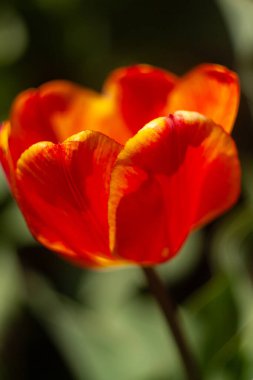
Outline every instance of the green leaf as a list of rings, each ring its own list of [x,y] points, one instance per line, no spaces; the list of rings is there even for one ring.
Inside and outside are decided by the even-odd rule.
[[[77,379],[83,379],[87,373],[90,380],[105,380],[118,379],[125,380],[134,379],[139,380],[171,378],[175,380],[183,376],[181,366],[173,340],[168,333],[161,314],[153,300],[149,298],[142,301],[135,299],[123,300],[114,309],[100,307],[97,299],[94,308],[85,308],[81,305],[59,296],[42,278],[34,277],[32,284],[29,288],[33,289],[33,293],[28,297],[32,308],[41,322],[45,325],[59,349],[65,357]],[[103,295],[107,278],[110,283],[109,277],[115,272],[108,272],[100,275],[100,279],[94,287],[92,296],[95,300],[101,290]],[[120,286],[120,279],[124,278],[125,283],[128,277],[130,285],[129,272],[123,270],[121,274],[114,283],[115,287]]]

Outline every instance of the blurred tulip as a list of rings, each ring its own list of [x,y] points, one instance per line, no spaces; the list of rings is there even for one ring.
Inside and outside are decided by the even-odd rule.
[[[36,90],[29,90],[19,95],[13,104],[9,120],[3,123],[0,134],[0,158],[14,196],[34,237],[42,244],[72,261],[87,267],[103,267],[128,264],[151,265],[169,260],[177,253],[190,232],[221,214],[235,203],[240,191],[240,166],[235,144],[230,134],[237,113],[239,98],[239,87],[237,75],[222,66],[207,64],[196,68],[181,78],[162,70],[146,65],[138,65],[117,70],[107,79],[102,95],[64,81],[46,83]]]

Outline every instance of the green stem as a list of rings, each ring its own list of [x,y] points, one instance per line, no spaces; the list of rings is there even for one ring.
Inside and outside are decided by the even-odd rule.
[[[175,308],[171,298],[168,293],[159,277],[154,268],[148,267],[144,267],[142,268],[148,282],[150,288],[165,317],[168,326],[173,335],[184,366],[186,377],[189,380],[201,380],[201,378],[198,367],[193,356],[191,351],[188,346],[188,344],[180,326],[179,320],[178,320]]]

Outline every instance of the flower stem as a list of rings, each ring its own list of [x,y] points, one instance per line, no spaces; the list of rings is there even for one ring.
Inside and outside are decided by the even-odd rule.
[[[165,317],[168,326],[173,335],[179,351],[185,371],[186,377],[189,380],[202,380],[197,365],[189,348],[185,337],[181,329],[177,316],[174,304],[172,300],[164,286],[160,278],[154,269],[150,267],[143,267],[143,271],[145,275],[148,282],[150,288]]]

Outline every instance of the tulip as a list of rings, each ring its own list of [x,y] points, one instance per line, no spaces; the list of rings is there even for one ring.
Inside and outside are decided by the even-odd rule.
[[[240,190],[240,167],[236,146],[230,134],[236,117],[239,100],[239,83],[235,73],[219,65],[205,64],[195,68],[181,78],[163,70],[147,65],[138,65],[116,70],[108,77],[101,94],[64,81],[49,82],[36,89],[30,89],[20,94],[13,103],[9,120],[2,124],[0,134],[0,159],[13,194],[33,235],[40,243],[69,260],[83,266],[96,268],[129,264],[149,266],[169,260],[177,254],[190,232],[209,222],[227,210],[237,201]]]

